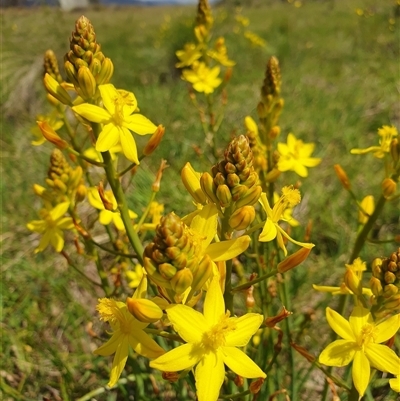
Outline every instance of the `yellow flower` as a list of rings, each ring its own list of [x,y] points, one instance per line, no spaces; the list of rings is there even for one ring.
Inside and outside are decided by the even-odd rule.
[[[283,172],[288,171],[293,171],[301,177],[307,177],[308,175],[307,167],[314,167],[320,164],[321,160],[320,158],[314,158],[310,157],[313,152],[315,147],[315,143],[305,143],[301,140],[297,140],[291,132],[287,138],[287,144],[283,143],[278,143],[278,151],[280,155],[277,167],[279,171]]]
[[[118,230],[125,231],[125,227],[119,212],[117,202],[111,190],[104,191],[104,195],[106,199],[112,206],[113,210],[107,210],[104,205],[101,199],[97,188],[93,187],[88,189],[88,200],[91,205],[96,209],[100,210],[99,217],[99,222],[103,225],[107,225],[113,222]],[[129,215],[131,219],[138,217],[133,211],[129,210]]]
[[[185,340],[186,344],[180,346],[150,362],[150,367],[169,372],[174,372],[187,369],[192,369],[196,364],[195,374],[198,401],[217,401],[225,376],[224,364],[237,374],[246,378],[265,378],[266,374],[242,351],[237,348],[246,346],[252,336],[259,328],[263,320],[263,315],[250,313],[238,318],[229,316],[229,312],[225,312],[225,305],[221,289],[219,285],[219,277],[215,276],[210,285],[204,301],[204,309],[202,314],[185,305],[174,305],[168,308],[166,312],[170,321],[180,336]]]
[[[134,271],[129,270],[125,272],[126,276],[129,281],[128,285],[130,288],[134,288],[138,287],[141,280],[142,280],[143,274],[143,268],[140,264],[136,264],[135,267]]]
[[[384,126],[378,129],[378,135],[380,136],[379,145],[381,146],[374,146],[364,149],[352,149],[350,154],[365,154],[370,152],[374,152],[373,156],[377,158],[384,158],[385,154],[390,152],[390,145],[394,137],[398,135],[398,132],[395,126]]]
[[[207,55],[215,60],[222,65],[226,67],[234,66],[236,64],[234,61],[230,60],[228,56],[224,38],[220,37],[221,38],[218,38],[215,44],[215,49],[213,50],[211,49],[207,51]]]
[[[196,46],[195,44],[191,43],[186,43],[183,50],[179,50],[175,52],[176,55],[180,61],[180,62],[176,63],[174,67],[180,68],[190,66],[197,60],[201,57],[200,46]]]
[[[117,382],[127,361],[130,346],[136,353],[148,358],[156,358],[166,352],[152,339],[143,331],[149,324],[141,322],[133,317],[129,312],[126,304],[113,299],[103,298],[98,300],[97,309],[100,315],[100,319],[104,321],[109,322],[112,328],[112,336],[106,343],[93,352],[98,355],[107,356],[115,353],[110,376],[109,387],[113,387]],[[147,281],[145,277],[131,298],[138,299],[147,287]]]
[[[277,223],[281,220],[285,221],[285,215],[287,208],[293,208],[296,204],[300,203],[301,198],[299,190],[287,186],[282,189],[282,195],[272,208],[270,207],[268,199],[265,193],[261,194],[259,202],[260,202],[267,215],[267,219],[263,229],[259,237],[259,242],[268,242],[277,238],[278,246],[284,251],[285,257],[287,254],[287,250],[284,243],[283,237],[300,246],[310,249],[315,245],[311,243],[305,243],[299,242],[290,237]]]
[[[206,94],[212,93],[221,83],[222,81],[218,76],[220,72],[219,66],[216,66],[210,69],[206,66],[204,62],[199,62],[197,61],[192,64],[192,69],[187,69],[183,70],[182,75],[182,79],[188,82],[193,84],[193,88],[198,92],[203,92]]]
[[[157,128],[151,121],[142,115],[137,113],[133,114],[137,109],[137,101],[133,93],[122,90],[118,90],[111,84],[99,85],[100,92],[105,109],[104,108],[86,103],[72,107],[75,112],[81,116],[92,122],[104,124],[96,143],[96,150],[100,152],[106,152],[120,143],[124,154],[130,161],[139,164],[136,144],[130,130],[140,135],[153,134]]]
[[[360,224],[365,225],[368,221],[369,217],[373,214],[375,208],[375,204],[373,195],[368,195],[363,198],[363,199],[360,204],[362,209],[363,210],[359,209],[358,216],[358,220]],[[363,212],[364,210],[367,214],[367,215]]]
[[[389,382],[391,389],[396,392],[400,393],[400,374],[394,378],[390,379]]]
[[[249,31],[245,31],[247,32],[244,32],[244,37],[250,41],[253,46],[264,47],[266,46],[266,41],[258,35],[253,32]]]
[[[40,233],[43,235],[40,241],[39,246],[35,249],[35,253],[43,251],[50,243],[57,252],[61,252],[64,246],[64,235],[62,230],[70,230],[74,228],[72,217],[64,217],[64,216],[68,210],[70,203],[68,202],[64,202],[59,204],[49,211],[44,208],[42,212],[43,216],[43,220],[34,220],[27,224],[27,228],[32,231]]]
[[[328,307],[326,310],[326,315],[329,325],[342,339],[337,340],[330,344],[324,349],[319,357],[319,362],[328,366],[344,367],[353,361],[352,372],[353,382],[359,394],[360,398],[364,395],[370,380],[370,366],[383,372],[395,374],[399,373],[400,360],[393,350],[381,343],[385,342],[395,335],[400,326],[400,314],[395,315],[384,321],[378,324],[375,323],[369,310],[359,306],[355,307],[348,321],[335,311]]]
[[[354,295],[354,292],[348,287],[344,281],[343,281],[339,287],[333,286],[323,286],[313,285],[314,290],[322,292],[329,292],[333,295],[344,295],[349,294]],[[366,263],[362,262],[361,258],[356,258],[352,264],[345,264],[346,268],[346,272],[351,269],[356,278],[361,282],[363,272],[366,271]],[[362,288],[362,294],[366,295],[369,297],[373,295],[371,289],[367,288]]]

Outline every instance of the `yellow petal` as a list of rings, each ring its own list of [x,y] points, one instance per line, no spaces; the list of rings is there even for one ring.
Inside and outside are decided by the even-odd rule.
[[[195,372],[196,385],[198,401],[218,401],[220,390],[224,380],[225,374],[225,370],[222,357],[220,353],[208,352],[202,359],[197,366]]]
[[[130,334],[128,338],[129,344],[135,352],[147,358],[156,358],[166,353],[149,335],[142,330],[136,330]]]
[[[121,214],[117,212],[112,214],[113,221],[116,227],[119,231],[125,231],[125,227],[122,219],[120,215]]]
[[[332,329],[341,337],[346,340],[351,341],[356,341],[356,339],[352,329],[349,322],[343,317],[339,313],[328,307],[326,309],[326,317],[329,324]]]
[[[362,351],[359,351],[355,353],[352,369],[352,374],[353,382],[359,394],[360,399],[364,395],[365,391],[368,387],[370,375],[370,365],[368,359]]]
[[[57,227],[63,230],[71,230],[75,227],[73,221],[74,220],[70,217],[66,217],[58,219],[57,223]]]
[[[49,244],[51,240],[51,238],[52,232],[48,230],[44,232],[42,237],[37,248],[35,249],[35,253],[43,251]]]
[[[201,236],[206,238],[202,242],[203,249],[209,245],[213,239],[217,231],[218,217],[218,212],[217,207],[213,204],[209,204],[204,207],[192,220],[190,227],[192,230],[198,233],[201,233]]]
[[[170,372],[174,372],[191,368],[198,362],[203,355],[201,351],[200,347],[196,347],[192,344],[185,344],[175,348],[161,356],[150,362],[150,367],[158,369],[163,371]]]
[[[257,364],[242,351],[234,347],[228,347],[224,346],[226,347],[222,347],[223,362],[234,372],[239,375],[246,378],[258,378],[260,377],[265,378],[266,374],[259,368]]]
[[[120,95],[114,86],[115,85],[109,84],[105,84],[103,85],[99,85],[99,90],[105,107],[111,115],[115,115],[115,99],[118,99]]]
[[[277,234],[277,228],[270,218],[267,218],[263,229],[259,236],[259,241],[262,242],[267,242],[271,241],[276,238]]]
[[[205,253],[209,255],[212,260],[216,262],[229,260],[239,255],[245,251],[248,247],[250,243],[251,239],[249,236],[245,235],[236,239],[224,241],[219,242],[210,244],[205,250]]]
[[[346,340],[337,340],[327,346],[322,352],[319,357],[319,362],[325,365],[330,366],[335,366],[340,367],[348,365],[353,359],[356,352],[356,343]]]
[[[263,321],[263,316],[259,314],[252,313],[248,313],[239,318],[232,318],[236,326],[236,329],[227,333],[225,337],[226,342],[226,346],[230,347],[234,346],[238,347],[242,347],[246,346],[249,341],[259,328]]]
[[[64,237],[62,231],[58,229],[53,229],[52,231],[51,229],[50,240],[51,244],[55,250],[57,252],[61,252],[64,246]]]
[[[92,187],[88,189],[88,193],[87,194],[90,205],[99,210],[104,210],[104,205],[101,200],[100,196],[98,192],[98,189],[94,187]]]
[[[63,202],[54,207],[50,212],[50,215],[53,221],[55,221],[60,218],[64,216],[68,209],[70,204],[69,202]]]
[[[100,224],[105,225],[106,225],[110,224],[113,219],[114,212],[107,210],[102,210],[99,215],[99,220]]]
[[[349,322],[352,330],[355,336],[359,335],[361,334],[363,329],[366,324],[374,324],[372,316],[369,310],[360,306],[356,306],[353,310],[349,319]]]
[[[124,154],[127,159],[136,164],[139,165],[139,162],[137,153],[137,149],[135,141],[132,135],[129,131],[129,130],[123,127],[120,131],[120,137],[122,149]]]
[[[217,324],[225,314],[225,305],[222,292],[219,283],[219,276],[215,275],[212,280],[207,292],[204,303],[204,316],[210,326]]]
[[[109,151],[113,147],[117,145],[120,139],[120,132],[117,126],[113,123],[109,123],[104,126],[96,142],[95,149],[99,152],[104,152]]]
[[[121,341],[121,334],[119,330],[115,332],[114,332],[111,338],[104,344],[98,348],[94,351],[93,352],[94,354],[104,356],[108,356],[116,352],[118,345]]]
[[[107,111],[100,107],[95,105],[85,103],[83,104],[72,107],[72,110],[81,116],[92,122],[99,123],[106,123],[111,119],[111,115]]]
[[[43,220],[34,220],[26,224],[28,229],[35,232],[42,233],[46,228],[46,222]]]
[[[128,340],[127,335],[120,336],[120,341],[117,346],[116,352],[114,357],[110,375],[110,380],[108,384],[109,387],[113,387],[117,383],[124,368],[127,360],[129,351]]]
[[[202,339],[202,335],[209,327],[208,323],[204,316],[199,312],[185,305],[175,305],[167,309],[167,314],[169,319],[173,325],[175,329],[179,334],[186,342],[199,343]]]
[[[140,114],[134,114],[125,118],[123,125],[123,126],[136,133],[140,135],[152,134],[156,131],[157,127],[156,125],[152,123],[149,119],[144,116]]]
[[[400,360],[394,351],[387,346],[381,344],[369,343],[365,348],[365,353],[371,364],[371,366],[383,372],[391,373],[395,375],[400,374]]]
[[[398,330],[399,330],[400,326],[400,313],[389,318],[376,326],[376,332],[377,334],[375,338],[375,342],[377,343],[381,343],[385,342],[395,335]]]

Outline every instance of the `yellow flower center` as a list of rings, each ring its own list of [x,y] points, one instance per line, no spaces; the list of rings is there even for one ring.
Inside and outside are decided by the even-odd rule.
[[[122,126],[124,119],[123,107],[124,107],[126,103],[124,99],[120,96],[119,96],[115,98],[114,97],[115,111],[113,117],[113,119],[115,123],[115,125],[120,126]]]
[[[372,324],[367,324],[362,327],[362,328],[357,342],[359,347],[364,350],[364,348],[368,346],[370,342],[375,342],[376,334],[376,326]]]
[[[221,320],[208,331],[203,334],[202,343],[206,350],[207,351],[216,351],[219,347],[224,346],[226,342],[225,337],[227,333],[236,329],[236,324],[231,320],[229,320],[230,314],[228,310],[225,315],[221,319]]]
[[[97,309],[100,315],[100,319],[107,322],[108,321],[113,326],[119,323],[119,327],[122,333],[126,334],[130,333],[132,329],[131,324],[134,320],[129,313],[125,304],[117,301],[113,299],[103,298],[98,301]]]

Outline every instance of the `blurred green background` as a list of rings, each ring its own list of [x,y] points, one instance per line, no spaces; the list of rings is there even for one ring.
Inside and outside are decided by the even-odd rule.
[[[317,245],[311,256],[299,270],[291,273],[293,280],[294,314],[307,314],[326,302],[324,297],[312,291],[311,283],[335,283],[347,262],[357,230],[357,209],[336,178],[332,165],[339,162],[347,172],[359,200],[369,193],[379,197],[382,177],[381,162],[371,156],[350,156],[350,148],[377,145],[377,129],[384,125],[400,126],[399,90],[399,61],[400,37],[398,5],[396,1],[351,0],[347,1],[255,1],[229,2],[214,8],[215,24],[214,36],[224,35],[230,57],[237,62],[229,85],[226,117],[217,139],[218,146],[224,148],[233,134],[244,134],[243,118],[248,114],[256,119],[256,108],[268,58],[274,54],[280,61],[283,82],[282,91],[285,105],[280,121],[282,142],[290,131],[303,141],[316,143],[315,157],[323,158],[321,165],[313,169],[301,187],[303,199],[295,214],[304,226],[312,219],[311,241]],[[52,146],[33,147],[31,129],[38,114],[49,110],[41,80],[43,54],[49,48],[54,50],[61,62],[69,47],[68,38],[81,11],[66,13],[54,8],[38,8],[2,10],[1,143],[2,160],[1,181],[2,204],[1,217],[2,263],[1,298],[2,302],[0,392],[4,400],[60,400],[175,399],[152,395],[152,390],[130,399],[123,389],[106,391],[104,387],[108,380],[109,360],[91,354],[99,344],[88,333],[88,323],[100,329],[95,310],[96,298],[101,295],[68,269],[64,260],[49,250],[36,256],[33,252],[38,236],[27,231],[25,223],[36,218],[39,205],[31,189],[34,183],[43,184]],[[131,208],[139,210],[144,206],[161,157],[167,159],[170,166],[165,172],[158,201],[165,203],[166,212],[173,210],[182,216],[191,209],[190,199],[180,182],[179,171],[189,159],[196,168],[204,168],[193,147],[204,140],[196,110],[190,105],[187,84],[179,78],[174,52],[193,37],[191,27],[196,11],[195,6],[93,8],[82,11],[93,23],[104,54],[112,59],[115,67],[114,85],[135,92],[142,113],[156,123],[166,126],[166,134],[159,149],[143,162],[130,192]],[[388,205],[373,232],[374,238],[387,239],[399,233],[399,207],[393,203]],[[234,5],[241,5],[242,15],[250,19],[250,29],[266,40],[268,46],[255,48],[241,35],[235,34]],[[395,249],[394,245],[369,244],[361,255],[369,263],[374,257],[387,255]],[[317,354],[325,344],[321,344],[316,321],[310,323],[308,344]],[[308,399],[321,385],[311,382],[299,399]],[[297,183],[298,177],[288,173],[281,185]],[[126,368],[127,376],[137,369],[134,364]],[[316,311],[317,321],[323,318],[323,309]],[[134,379],[135,392],[141,386]],[[303,227],[295,234],[301,239]],[[84,396],[94,390],[93,397]]]

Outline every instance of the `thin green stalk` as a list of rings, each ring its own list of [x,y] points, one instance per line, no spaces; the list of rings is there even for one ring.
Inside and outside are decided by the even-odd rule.
[[[278,269],[274,269],[268,273],[255,279],[248,282],[244,284],[231,288],[231,291],[232,293],[240,291],[247,289],[251,286],[265,280],[270,277],[274,276],[279,273]]]

